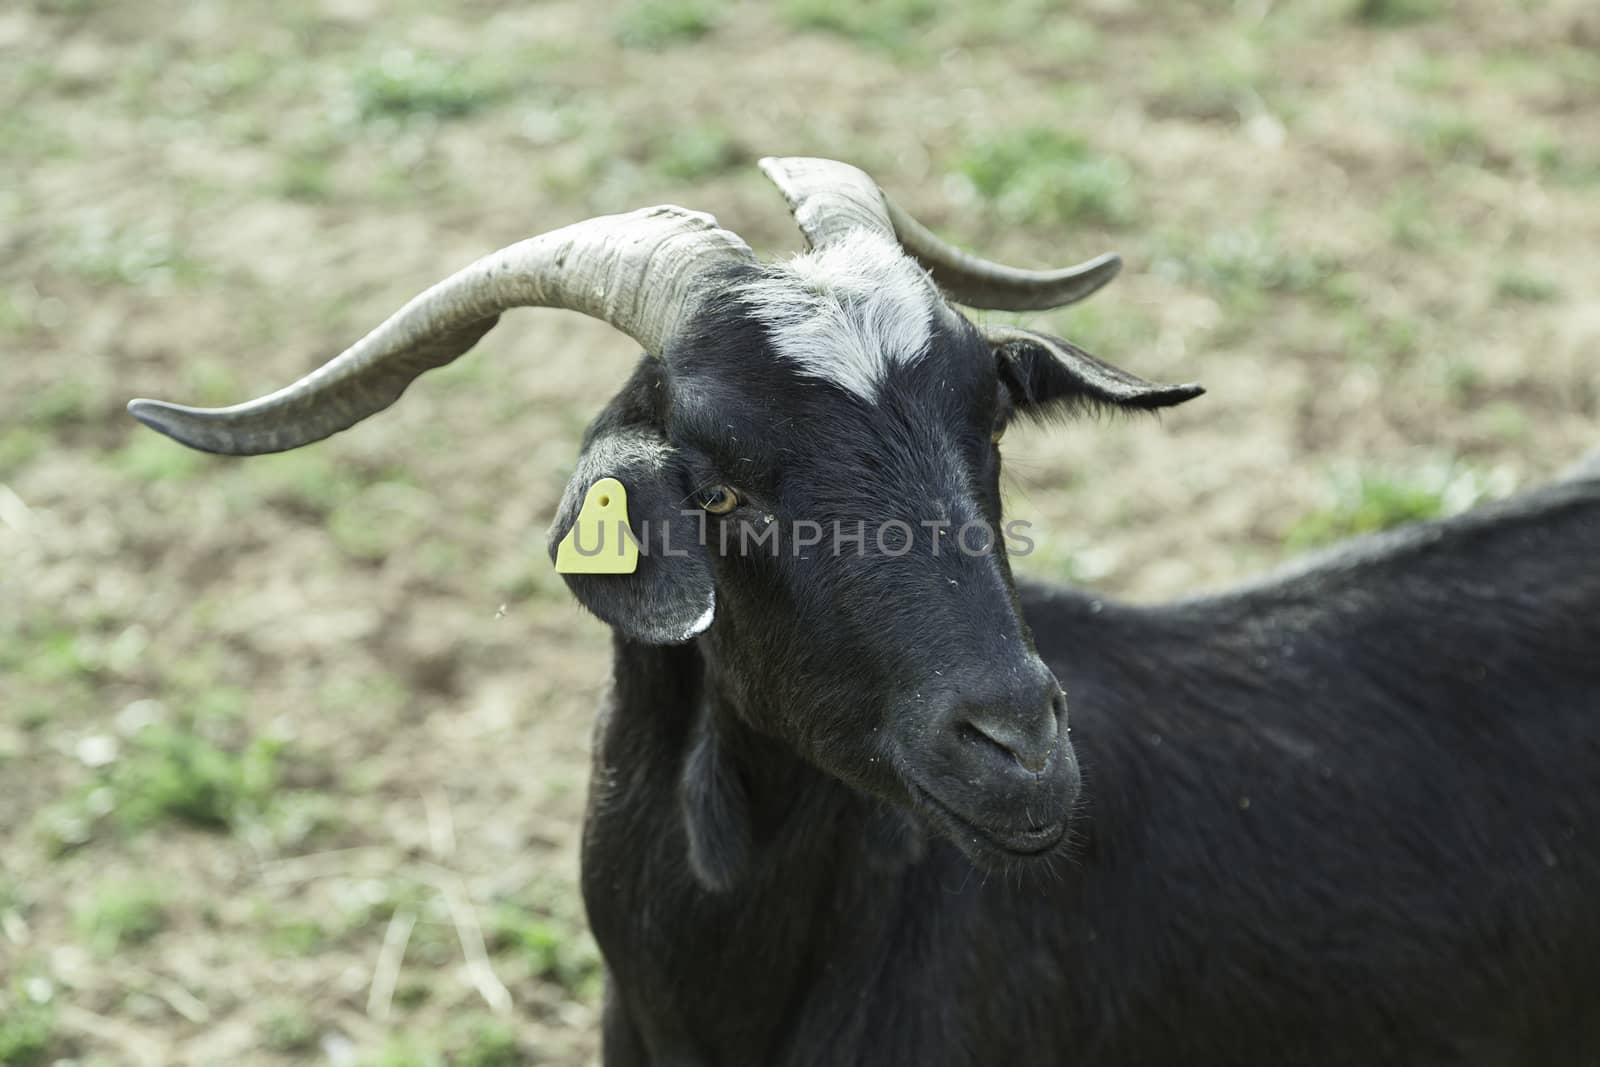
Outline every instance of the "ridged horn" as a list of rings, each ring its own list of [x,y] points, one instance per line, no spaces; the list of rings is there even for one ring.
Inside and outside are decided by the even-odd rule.
[[[747,244],[708,215],[671,206],[661,206],[619,215],[597,217],[519,242],[483,257],[417,296],[365,337],[315,371],[277,392],[230,408],[202,409],[143,399],[132,400],[127,409],[137,420],[191,447],[208,452],[241,455],[286,451],[326,438],[390,406],[421,373],[459,358],[496,324],[501,313],[517,307],[550,307],[574,310],[608,322],[655,356],[701,297],[708,272],[729,264],[755,261]]]
[[[1014,311],[1046,310],[1080,301],[1112,280],[1120,270],[1122,260],[1114,253],[1106,253],[1074,266],[1048,271],[1015,268],[981,259],[945,242],[893,203],[870,176],[855,166],[832,160],[809,157],[766,157],[758,165],[783,194],[811,247],[823,246],[853,229],[866,228],[893,238],[928,270],[938,285],[953,301],[975,308]]]

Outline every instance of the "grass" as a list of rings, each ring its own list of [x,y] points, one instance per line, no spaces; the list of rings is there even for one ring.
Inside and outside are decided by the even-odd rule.
[[[115,675],[128,675],[138,670],[148,648],[148,633],[141,625],[94,617],[72,620],[67,616],[34,611],[28,618],[4,620],[0,625],[0,670],[11,674],[17,681],[39,686],[71,689],[77,695]]]
[[[150,431],[140,430],[132,434],[112,458],[112,466],[126,476],[136,481],[148,484],[187,481],[206,469],[212,462],[203,454],[180,445],[169,439]]]
[[[1013,565],[1028,576],[1041,580],[1082,586],[1100,576],[1092,566],[1086,566],[1081,546],[1060,537],[1051,536],[1045,525],[1036,524],[1020,532],[1033,542],[1032,548],[1012,556]],[[1013,545],[1022,547],[1020,538],[1012,538]]]
[[[1433,251],[1445,245],[1459,241],[1461,235],[1440,222],[1435,211],[1435,197],[1420,184],[1408,184],[1398,189],[1383,206],[1382,212],[1391,240],[1402,248],[1423,252]]]
[[[11,474],[33,458],[46,451],[49,440],[45,434],[26,427],[16,427],[0,430],[0,483],[4,482]]]
[[[88,843],[108,819],[129,833],[168,821],[210,830],[227,831],[261,823],[270,812],[280,775],[281,743],[265,739],[255,739],[235,749],[225,748],[198,734],[192,725],[182,729],[157,724],[147,726],[127,741],[118,756],[100,772],[94,783],[39,813],[37,827],[47,847],[56,853]]]
[[[346,825],[337,800],[326,794],[305,790],[277,790],[261,814],[262,841],[278,852],[309,849]]]
[[[260,814],[270,802],[279,774],[280,743],[257,738],[235,753],[188,731],[153,725],[133,736],[126,756],[113,765],[109,784],[115,796],[118,817],[127,826],[140,827],[171,818],[200,827],[221,830],[230,828],[244,818]]]
[[[1586,158],[1574,152],[1569,148],[1550,139],[1539,139],[1528,149],[1532,164],[1541,176],[1558,185],[1580,187],[1600,183],[1600,158]]]
[[[393,554],[417,551],[429,523],[431,503],[420,490],[407,483],[396,481],[380,481],[356,491],[331,510],[327,518],[327,529],[334,543],[352,560],[371,562],[381,561]]]
[[[263,504],[309,520],[323,521],[368,489],[381,485],[407,486],[406,476],[398,470],[357,468],[341,460],[329,450],[307,449],[253,458],[250,463],[233,467],[222,489],[231,511],[244,515],[258,513]]]
[[[1131,221],[1135,206],[1132,170],[1119,159],[1098,154],[1080,137],[1048,127],[1037,126],[982,136],[968,142],[958,159],[957,169],[1003,220],[1015,224],[1065,225],[1079,221],[1116,226]]]
[[[334,186],[332,162],[327,151],[319,147],[286,151],[276,166],[276,170],[268,184],[268,192],[285,199],[308,203],[322,202],[331,198]]]
[[[33,392],[26,402],[23,417],[29,425],[43,429],[55,429],[67,425],[87,421],[93,411],[89,389],[80,381],[69,378],[53,382]]]
[[[1263,72],[1260,54],[1247,39],[1229,33],[1217,39],[1211,47],[1177,53],[1157,69],[1155,87],[1149,97],[1147,107],[1153,115],[1204,121],[1235,120],[1259,105]]]
[[[487,930],[491,951],[519,957],[532,976],[559,986],[575,999],[589,1000],[598,994],[602,971],[599,953],[585,925],[579,904],[569,887],[552,882],[536,882],[494,909]]]
[[[27,899],[16,881],[0,873],[0,916],[11,910],[19,912],[25,909]]]
[[[282,62],[279,56],[268,51],[243,47],[229,50],[212,60],[193,63],[186,66],[186,73],[194,88],[208,107],[213,109],[239,102],[247,103],[258,98],[259,94],[270,90],[274,82],[299,81],[304,77],[304,71]]]
[[[499,62],[491,57],[474,62],[406,48],[390,48],[352,72],[349,85],[359,117],[365,120],[426,117],[441,120],[462,119],[505,101],[514,91],[518,80],[511,64]]]
[[[333,935],[320,921],[304,918],[292,918],[277,920],[269,920],[264,939],[269,952],[274,956],[285,957],[307,957],[316,955],[333,939]]]
[[[1559,300],[1562,294],[1560,286],[1551,278],[1522,269],[1508,266],[1495,278],[1494,287],[1495,295],[1503,300],[1533,303],[1545,303]]]
[[[23,334],[32,324],[33,318],[31,312],[17,292],[11,289],[0,289],[0,336]],[[4,219],[7,212],[0,211],[0,220]],[[6,201],[0,200],[0,206]]]
[[[257,1029],[261,1046],[272,1051],[282,1053],[308,1053],[317,1046],[318,1028],[314,1019],[297,1005],[283,1003],[272,1006],[258,1024]]]
[[[1025,35],[1038,55],[1047,55],[1054,63],[1066,63],[1089,58],[1102,38],[1093,23],[1053,0],[992,0],[986,4],[946,5],[941,14],[941,27],[947,30],[938,43],[943,46],[1002,46]]]
[[[1115,362],[1133,358],[1134,354],[1155,342],[1159,333],[1159,325],[1153,316],[1137,306],[1112,307],[1109,303],[1088,301],[1051,314],[1042,325],[1033,315],[1031,325],[1036,329],[1041,328],[1065,338],[1091,353]],[[1023,325],[1030,325],[1030,316],[1017,316]]]
[[[622,11],[615,21],[614,36],[621,45],[649,49],[658,49],[696,41],[712,33],[724,12],[725,5],[715,0],[637,0]]]
[[[75,154],[78,147],[63,132],[21,111],[12,111],[0,117],[0,158],[35,159],[58,158]]]
[[[198,280],[205,272],[201,264],[189,254],[171,229],[152,222],[119,225],[102,216],[90,215],[61,234],[55,259],[57,268],[97,284],[136,287],[159,287]]]
[[[1470,403],[1474,395],[1479,394],[1484,387],[1484,378],[1481,368],[1469,352],[1454,349],[1435,353],[1432,361],[1435,374],[1452,404],[1464,405]]]
[[[1402,314],[1378,315],[1360,306],[1353,306],[1342,313],[1343,353],[1351,359],[1382,366],[1392,366],[1417,355],[1421,350],[1426,327],[1420,318]]]
[[[1448,111],[1441,111],[1415,115],[1405,123],[1404,132],[1406,137],[1421,148],[1426,155],[1437,162],[1481,166],[1490,162],[1494,153],[1487,135],[1475,120],[1465,115]]]
[[[1197,241],[1184,235],[1169,241],[1166,256],[1157,264],[1158,270],[1176,276],[1176,280],[1200,284],[1239,308],[1250,309],[1258,306],[1261,295],[1311,292],[1337,276],[1335,265],[1325,258],[1283,242],[1273,224],[1259,223],[1248,227],[1217,230]]]
[[[1496,472],[1489,474],[1456,464],[1441,464],[1410,471],[1376,470],[1362,471],[1334,478],[1331,483],[1331,503],[1297,520],[1284,539],[1289,550],[1301,550],[1328,545],[1353,537],[1462,512],[1487,499],[1504,495],[1511,488],[1507,474]]]
[[[937,0],[796,0],[784,0],[779,10],[781,19],[792,29],[831,33],[868,46],[896,53],[907,52],[923,30],[935,21],[941,9]]]
[[[401,1039],[391,1039],[377,1055],[359,1060],[356,1067],[444,1067],[444,1062],[435,1051],[420,1045],[413,1040]]]
[[[52,1004],[36,1002],[18,982],[10,992],[0,987],[0,1067],[37,1067],[50,1061],[52,1052],[57,1046],[55,1014]]]
[[[1350,17],[1358,22],[1373,26],[1388,27],[1400,27],[1433,18],[1441,13],[1440,0],[1354,0],[1350,9]]]
[[[98,677],[102,666],[100,648],[93,636],[73,628],[47,622],[23,622],[4,644],[0,644],[0,666],[39,684],[49,685],[78,681],[92,681]]]
[[[651,159],[655,168],[665,177],[682,182],[700,181],[746,165],[750,160],[750,155],[724,126],[714,123],[697,123],[684,126],[667,128],[654,138],[651,147]]]
[[[519,1043],[515,1031],[503,1021],[484,1016],[470,1015],[439,1033],[417,1036],[403,1036],[392,1039],[376,1056],[359,1061],[359,1067],[520,1067],[529,1061]]]
[[[33,5],[40,13],[58,16],[82,16],[90,14],[107,5],[107,0],[33,0]]]
[[[1439,55],[1427,54],[1409,59],[1402,63],[1395,72],[1396,83],[1409,90],[1425,94],[1441,93],[1457,84],[1460,76],[1460,68]]]
[[[383,715],[396,714],[411,694],[402,680],[391,674],[367,674],[354,671],[335,675],[327,679],[319,686],[316,698],[319,705],[336,714],[371,712]]]
[[[1519,441],[1527,438],[1530,428],[1530,420],[1526,411],[1512,403],[1503,401],[1489,405],[1479,415],[1479,419],[1489,432],[1506,441]]]
[[[118,883],[100,888],[89,901],[75,912],[74,925],[79,937],[98,955],[109,958],[124,948],[148,942],[166,926],[168,900],[165,890],[149,882]]]
[[[455,1028],[448,1045],[448,1062],[454,1067],[519,1067],[526,1062],[513,1029],[499,1020],[485,1017],[469,1018]]]

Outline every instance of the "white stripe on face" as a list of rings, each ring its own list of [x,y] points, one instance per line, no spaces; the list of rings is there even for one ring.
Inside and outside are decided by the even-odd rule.
[[[874,399],[891,366],[914,364],[928,348],[934,314],[943,301],[928,275],[889,238],[860,229],[829,246],[765,268],[763,275],[735,290],[755,319],[763,324],[778,355],[796,365],[806,375],[831,382],[869,401]]]

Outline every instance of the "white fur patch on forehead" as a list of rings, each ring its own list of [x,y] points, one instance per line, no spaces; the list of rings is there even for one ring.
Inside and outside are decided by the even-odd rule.
[[[753,317],[763,324],[777,353],[807,375],[832,382],[868,400],[874,399],[890,367],[915,363],[928,348],[934,315],[943,302],[931,278],[890,239],[867,230],[857,230],[828,246],[764,268],[762,276],[735,289]]]

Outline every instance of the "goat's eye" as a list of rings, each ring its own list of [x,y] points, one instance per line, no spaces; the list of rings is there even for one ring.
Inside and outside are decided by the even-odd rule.
[[[709,513],[717,515],[727,514],[736,508],[740,502],[738,494],[731,488],[725,485],[714,485],[702,491],[699,498],[700,507]]]
[[[1008,425],[1008,423],[1003,422],[995,425],[991,433],[991,443],[998,444],[1004,436]]]

